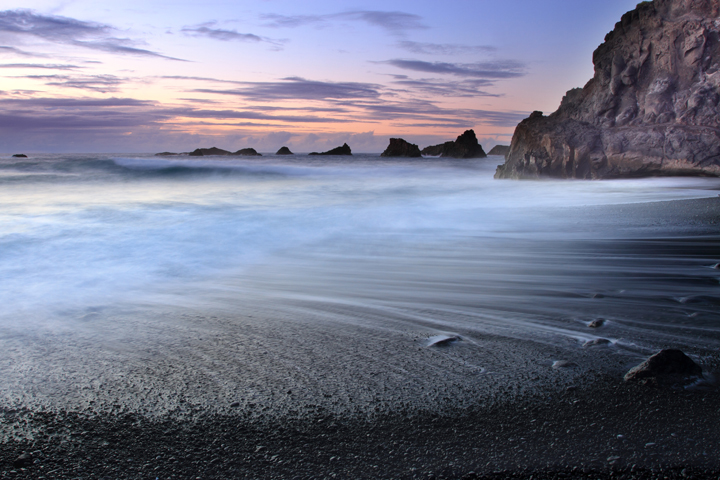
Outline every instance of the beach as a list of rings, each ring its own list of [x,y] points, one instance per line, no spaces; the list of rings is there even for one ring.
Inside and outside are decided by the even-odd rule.
[[[50,159],[30,175],[16,164],[5,165],[7,231],[2,238],[17,255],[0,264],[7,278],[23,280],[5,290],[2,335],[1,477],[14,478],[464,478],[716,478],[718,474],[718,391],[713,380],[719,364],[718,283],[720,199],[712,179],[666,179],[607,182],[492,182],[493,159],[458,164],[363,161],[351,167],[334,161],[309,166],[284,160],[244,161],[231,164],[121,158],[89,164],[70,178],[63,160]],[[705,379],[688,385],[659,387],[623,382],[625,372],[662,348],[680,348],[703,367]],[[57,196],[26,208],[8,197],[40,182]]]

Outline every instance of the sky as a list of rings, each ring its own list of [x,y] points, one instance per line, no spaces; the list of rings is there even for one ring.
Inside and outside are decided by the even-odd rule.
[[[584,85],[593,76],[592,53],[625,12],[634,8],[637,0],[444,0],[291,1],[287,0],[0,0],[0,152],[178,152],[213,146],[233,151],[249,147],[270,153],[285,145],[298,152],[326,150],[347,142],[355,152],[382,152],[391,137],[401,137],[422,147],[453,139],[472,127],[486,150],[497,144],[509,144],[516,124],[534,110],[554,112],[566,90]]]

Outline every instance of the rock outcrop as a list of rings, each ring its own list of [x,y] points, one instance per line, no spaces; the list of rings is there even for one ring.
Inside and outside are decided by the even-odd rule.
[[[29,157],[25,154],[13,154],[12,157],[17,158],[27,158]]]
[[[293,153],[288,147],[284,146],[283,145],[276,153],[276,155],[293,155]]]
[[[720,176],[720,3],[716,0],[656,0],[642,2],[632,11],[626,13],[593,54],[595,75],[584,87],[571,90],[564,97],[558,110],[549,116],[534,112],[517,126],[505,164],[498,167],[495,178],[536,178],[541,176],[588,179],[632,177],[655,175],[697,175]]]
[[[159,152],[161,153],[156,153],[155,156],[175,156],[179,155],[178,153],[170,152]]]
[[[506,156],[510,149],[510,146],[502,145],[496,145],[486,154],[489,156],[495,155],[500,156]]]
[[[636,381],[651,378],[660,381],[670,381],[677,380],[687,377],[702,377],[702,368],[681,351],[676,349],[665,349],[650,357],[644,362],[630,370],[624,377],[625,381]]]
[[[419,147],[415,144],[412,144],[400,138],[391,138],[388,146],[385,151],[381,155],[381,157],[422,157]]]
[[[450,141],[443,144],[427,147],[422,150],[422,155],[447,157],[458,158],[484,158],[487,156],[477,140],[474,130],[467,130],[454,141]]]
[[[209,148],[199,148],[188,154],[191,156],[211,156],[226,155],[230,155],[231,152],[215,147]]]
[[[239,156],[262,156],[261,154],[257,152],[254,148],[244,148],[232,153],[232,155]]]
[[[321,153],[313,152],[308,155],[352,155],[350,147],[344,142],[343,146],[337,147],[331,150]]]

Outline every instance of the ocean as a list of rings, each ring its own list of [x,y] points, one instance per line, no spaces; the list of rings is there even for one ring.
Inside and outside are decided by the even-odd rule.
[[[699,360],[720,347],[720,258],[720,227],[689,206],[678,215],[670,201],[718,197],[720,182],[709,178],[656,178],[603,181],[493,181],[494,167],[504,159],[388,159],[362,154],[349,157],[272,156],[244,158],[208,157],[160,157],[132,154],[61,154],[0,159],[0,345],[6,353],[0,367],[5,382],[1,392],[4,404],[114,408],[153,412],[180,411],[192,402],[225,408],[232,402],[248,409],[258,404],[290,416],[301,405],[327,404],[333,408],[361,411],[411,402],[437,406],[437,386],[452,390],[452,402],[468,402],[495,389],[528,390],[536,377],[564,385],[573,376],[551,368],[563,359],[584,370],[595,362],[620,371],[662,347],[679,346]],[[599,319],[601,328],[587,327]]]

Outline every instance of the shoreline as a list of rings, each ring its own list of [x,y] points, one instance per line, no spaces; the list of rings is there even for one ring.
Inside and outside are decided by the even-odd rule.
[[[60,400],[53,409],[0,406],[0,478],[329,478],[470,478],[715,478],[720,475],[720,460],[714,452],[720,451],[720,393],[718,387],[694,391],[627,384],[622,379],[627,364],[640,356],[637,351],[623,358],[607,350],[578,350],[575,360],[581,368],[557,371],[548,362],[557,350],[544,342],[487,336],[478,354],[490,366],[505,365],[504,373],[485,387],[438,382],[432,400],[407,401],[410,396],[397,389],[412,388],[412,382],[391,381],[394,370],[364,386],[371,395],[360,402],[360,416],[333,407],[337,378],[299,397],[277,398],[283,384],[264,384],[263,396],[275,396],[277,412],[230,397],[222,397],[222,388],[202,396],[212,376],[193,386],[195,395],[182,416],[167,413],[145,414],[131,404],[103,410],[114,403],[108,385],[96,385],[89,378],[89,396],[98,402],[84,410],[63,408]],[[720,222],[720,197],[700,199],[568,208],[568,215],[581,219],[593,212],[591,227],[601,232],[604,224],[627,226],[629,239],[640,238],[660,241],[675,236],[688,238],[662,255],[714,257],[720,250],[716,243]],[[414,365],[444,367],[426,375],[425,383],[444,378],[462,379],[466,368],[458,361],[472,359],[463,345],[443,351],[444,359],[436,360],[438,350],[417,349],[405,332],[409,352],[395,357],[397,370]],[[370,343],[370,352],[346,357],[361,366],[363,358],[382,360],[382,353],[398,348],[400,336],[358,328],[346,339]],[[149,369],[137,374],[131,393],[146,402],[156,398],[143,385],[171,388],[173,382],[152,381],[163,372]],[[308,332],[302,348],[311,348],[333,338],[344,327],[329,328],[330,323],[320,323]],[[275,323],[255,335],[282,344],[286,318],[263,317]],[[694,353],[707,373],[720,373],[720,355],[699,347]],[[207,331],[208,343],[229,334],[220,320]],[[316,369],[333,368],[334,353],[321,351]],[[167,364],[180,380],[193,367]],[[88,351],[83,338],[69,345],[77,355]],[[351,353],[355,347],[339,338],[329,343]],[[160,395],[169,405],[183,398],[160,390]],[[350,366],[336,377],[358,382]],[[265,346],[258,342],[248,358],[261,358]],[[25,466],[13,466],[24,452],[32,457]],[[192,320],[183,320],[182,327],[189,329],[185,338],[193,338]],[[298,407],[295,416],[281,413],[282,405]],[[702,308],[716,318],[718,305],[711,303]],[[38,398],[42,388],[19,398]],[[153,345],[141,345],[150,359]],[[130,380],[117,380],[113,388],[124,385]],[[309,378],[307,385],[315,385],[320,378]],[[309,324],[293,327],[304,332]],[[377,389],[390,385],[390,393]],[[339,315],[330,308],[327,316]],[[367,369],[378,368],[379,360]]]

